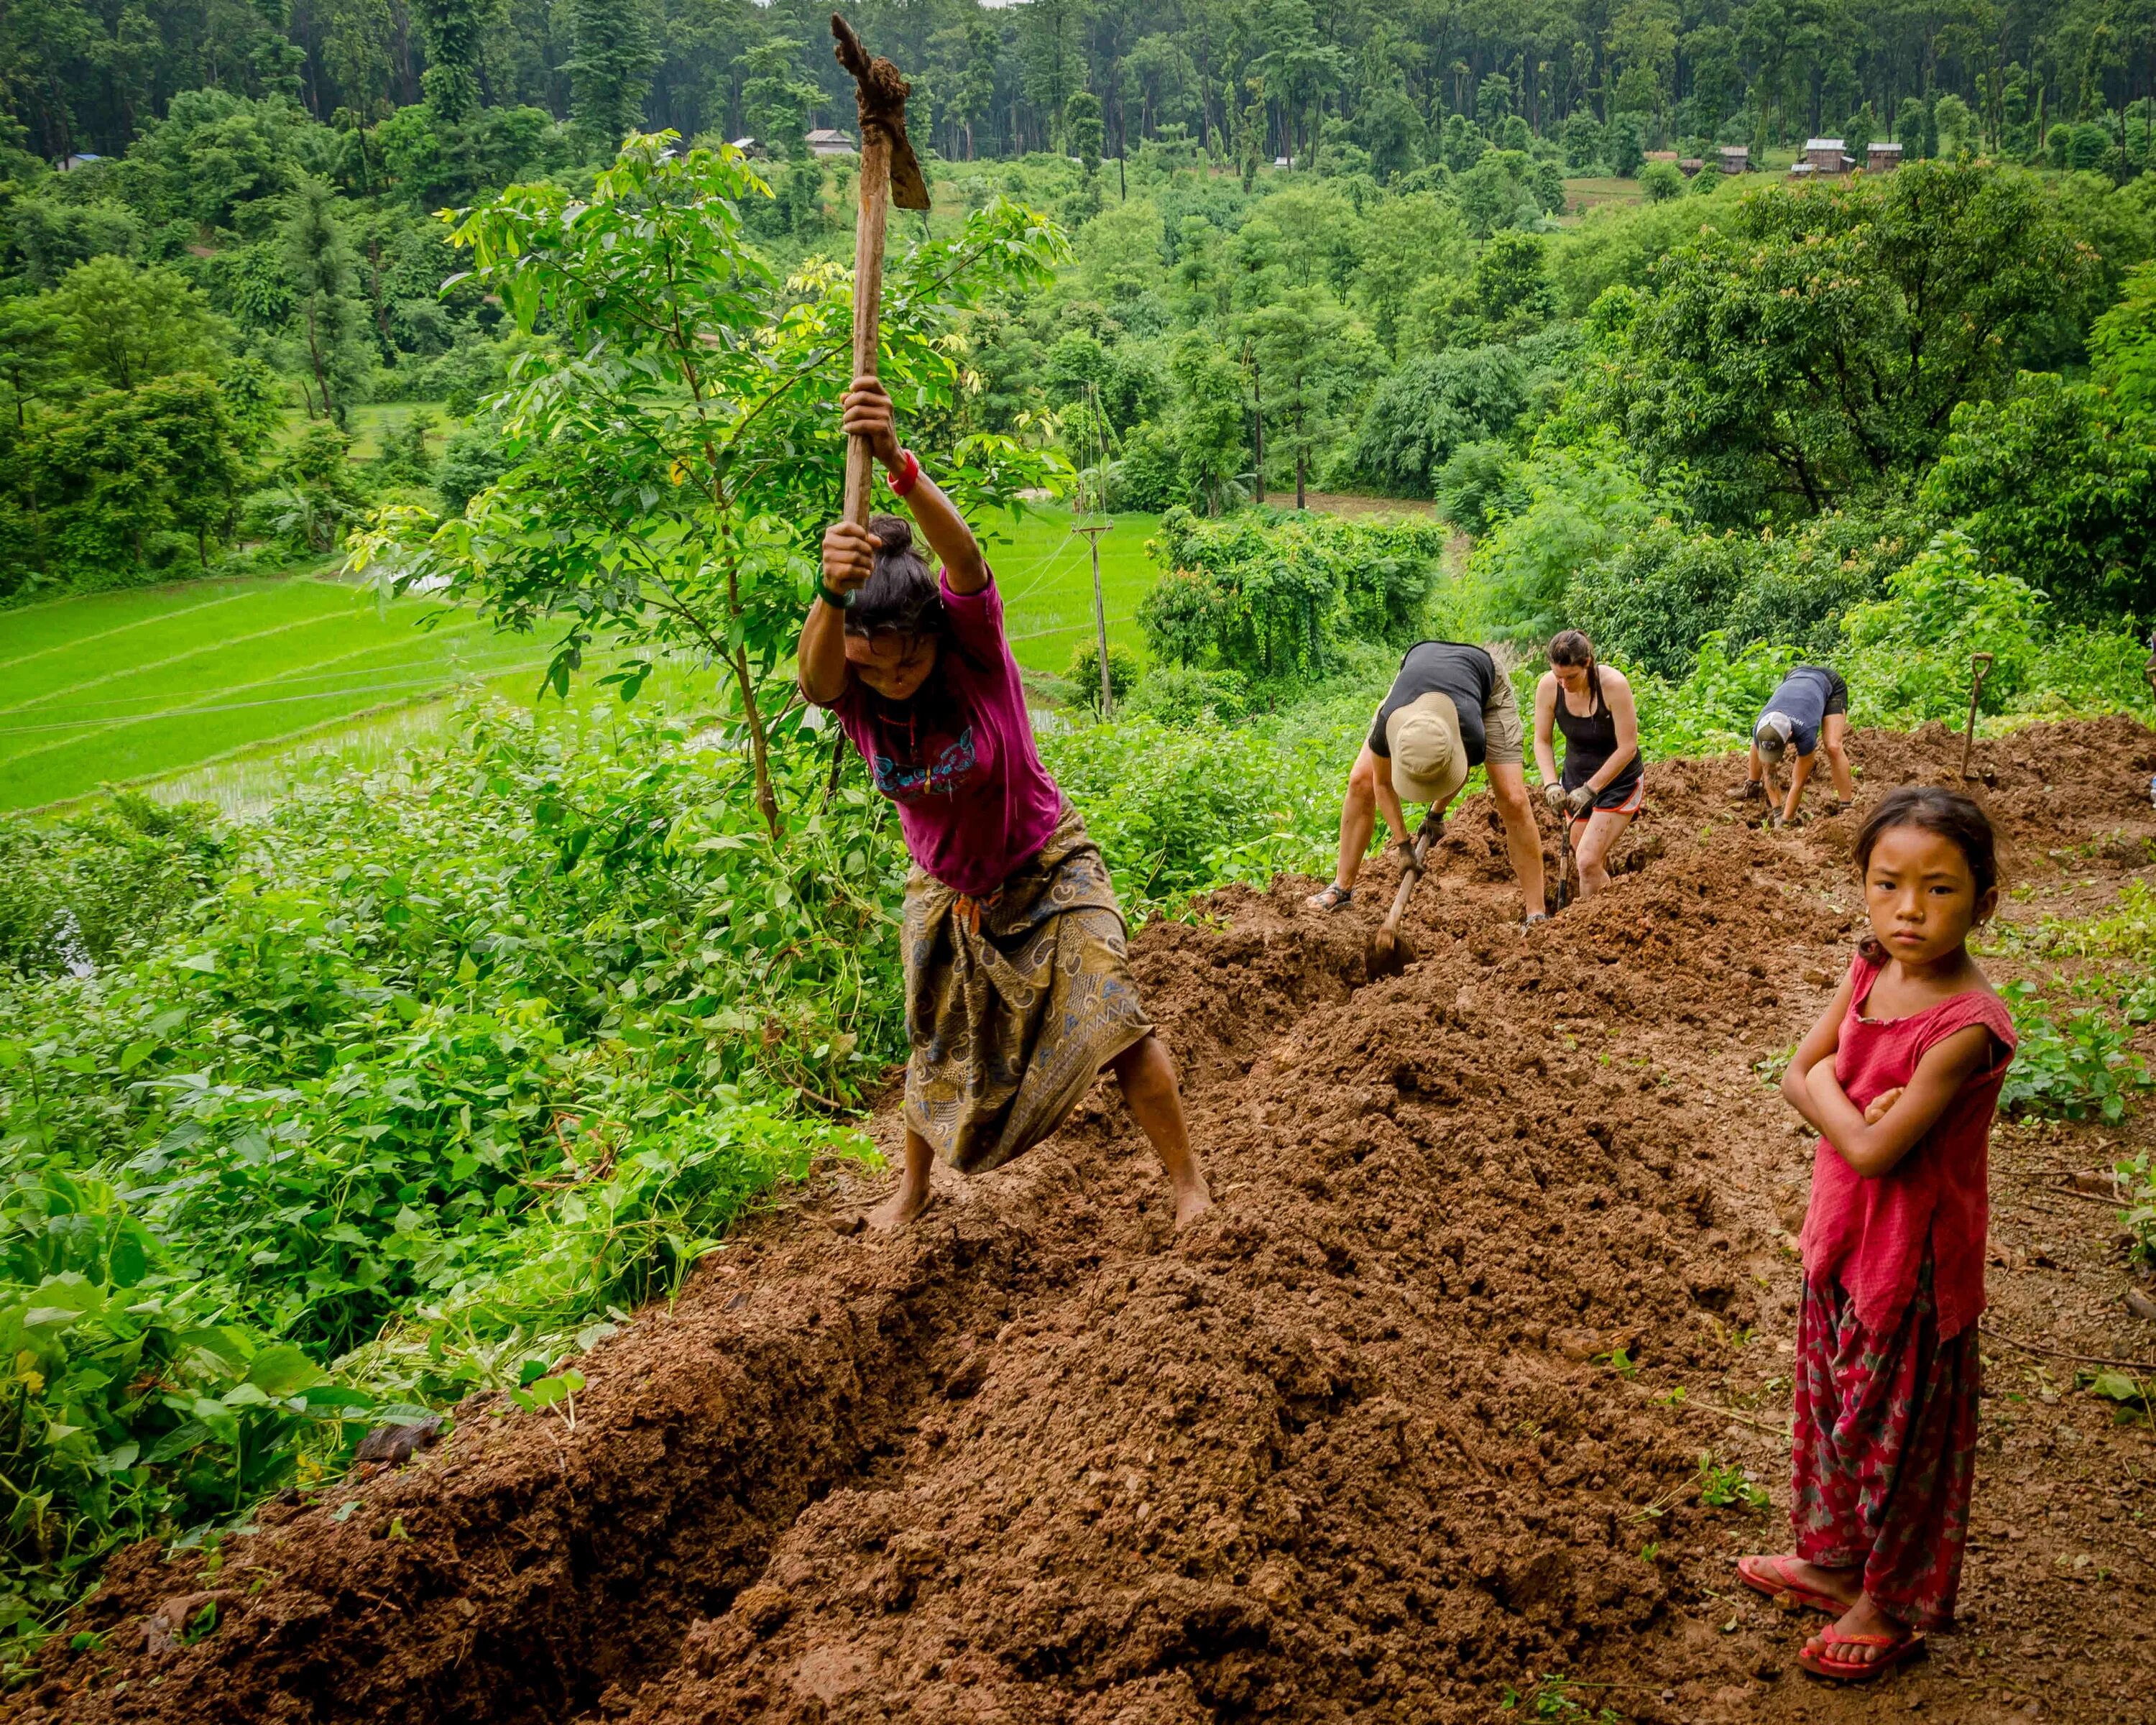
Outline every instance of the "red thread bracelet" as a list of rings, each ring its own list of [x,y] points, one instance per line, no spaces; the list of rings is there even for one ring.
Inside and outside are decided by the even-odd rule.
[[[893,494],[901,498],[907,496],[917,483],[921,472],[920,464],[911,448],[901,450],[903,459],[901,471],[889,477],[888,483]]]

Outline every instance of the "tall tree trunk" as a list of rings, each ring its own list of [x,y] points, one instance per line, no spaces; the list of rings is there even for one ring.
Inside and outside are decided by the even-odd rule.
[[[1263,470],[1264,454],[1264,427],[1260,368],[1254,353],[1250,360],[1253,388],[1255,501],[1262,505],[1265,500],[1265,487]]]
[[[325,418],[331,415],[331,397],[326,385],[324,363],[319,344],[314,295],[311,295],[307,302],[306,316],[310,352],[316,387],[323,403]]]

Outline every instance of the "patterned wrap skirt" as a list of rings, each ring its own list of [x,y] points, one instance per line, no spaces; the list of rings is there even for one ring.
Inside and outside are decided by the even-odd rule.
[[[943,1160],[969,1174],[998,1168],[1052,1134],[1086,1093],[1102,1066],[1152,1032],[1127,966],[1127,929],[1104,862],[1076,811],[1067,803],[1048,843],[986,899],[961,895],[916,867],[907,878],[901,932],[910,1051],[905,1091],[905,1118]]]
[[[1974,1323],[1949,1339],[1939,1336],[1928,1251],[1921,1267],[1917,1291],[1892,1334],[1867,1331],[1857,1317],[1855,1301],[1834,1279],[1805,1280],[1800,1311],[1794,1401],[1794,1469],[1793,1514],[1798,1556],[1823,1567],[1862,1566],[1862,1586],[1877,1604],[1900,1620],[1927,1631],[1952,1625],[1966,1542],[1979,1430],[1979,1343]]]

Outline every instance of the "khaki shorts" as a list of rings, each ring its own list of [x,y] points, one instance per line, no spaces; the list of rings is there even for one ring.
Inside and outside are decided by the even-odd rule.
[[[1500,674],[1483,712],[1486,737],[1486,763],[1524,765],[1524,728],[1511,680]]]

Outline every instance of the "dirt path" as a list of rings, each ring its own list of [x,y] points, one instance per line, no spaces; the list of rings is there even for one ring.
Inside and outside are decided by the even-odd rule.
[[[1729,819],[1725,764],[1654,768],[1639,868],[1604,898],[1523,937],[1491,811],[1465,809],[1411,927],[1422,960],[1402,977],[1363,987],[1360,944],[1382,891],[1329,923],[1298,912],[1296,886],[1221,896],[1216,925],[1156,925],[1137,942],[1137,971],[1181,1062],[1219,1203],[1185,1238],[1171,1238],[1166,1191],[1127,1118],[1100,1090],[1059,1137],[995,1177],[947,1188],[913,1233],[891,1243],[845,1233],[845,1217],[881,1183],[834,1171],[714,1255],[672,1309],[650,1311],[587,1359],[574,1421],[468,1404],[451,1439],[415,1466],[265,1514],[219,1568],[129,1553],[86,1615],[104,1647],[54,1659],[8,1709],[19,1720],[951,1721],[1148,1725],[1220,1721],[1852,1720],[1890,1712],[1970,1722],[2156,1718],[2149,1428],[2115,1426],[2062,1362],[1993,1345],[1964,1629],[1876,1692],[1825,1692],[1795,1671],[1804,1624],[1734,1587],[1729,1558],[1786,1537],[1782,1514],[1701,1502],[1703,1453],[1785,1498],[1784,1424],[1808,1147],[1754,1067],[1791,1045],[1845,964],[1856,899],[1840,860],[1853,819],[1769,835]],[[2049,728],[1984,747],[2027,919],[2061,898],[2093,906],[2156,860],[2156,735],[2116,721]],[[2041,1347],[2156,1359],[2156,1326],[2125,1316],[2113,1210],[2049,1192],[2050,1170],[2095,1166],[2116,1129],[2000,1132],[1991,1325]],[[1938,729],[1857,739],[1871,785],[1945,773],[1959,744]],[[192,1620],[206,1592],[221,1604],[215,1633],[179,1646],[162,1623]]]

